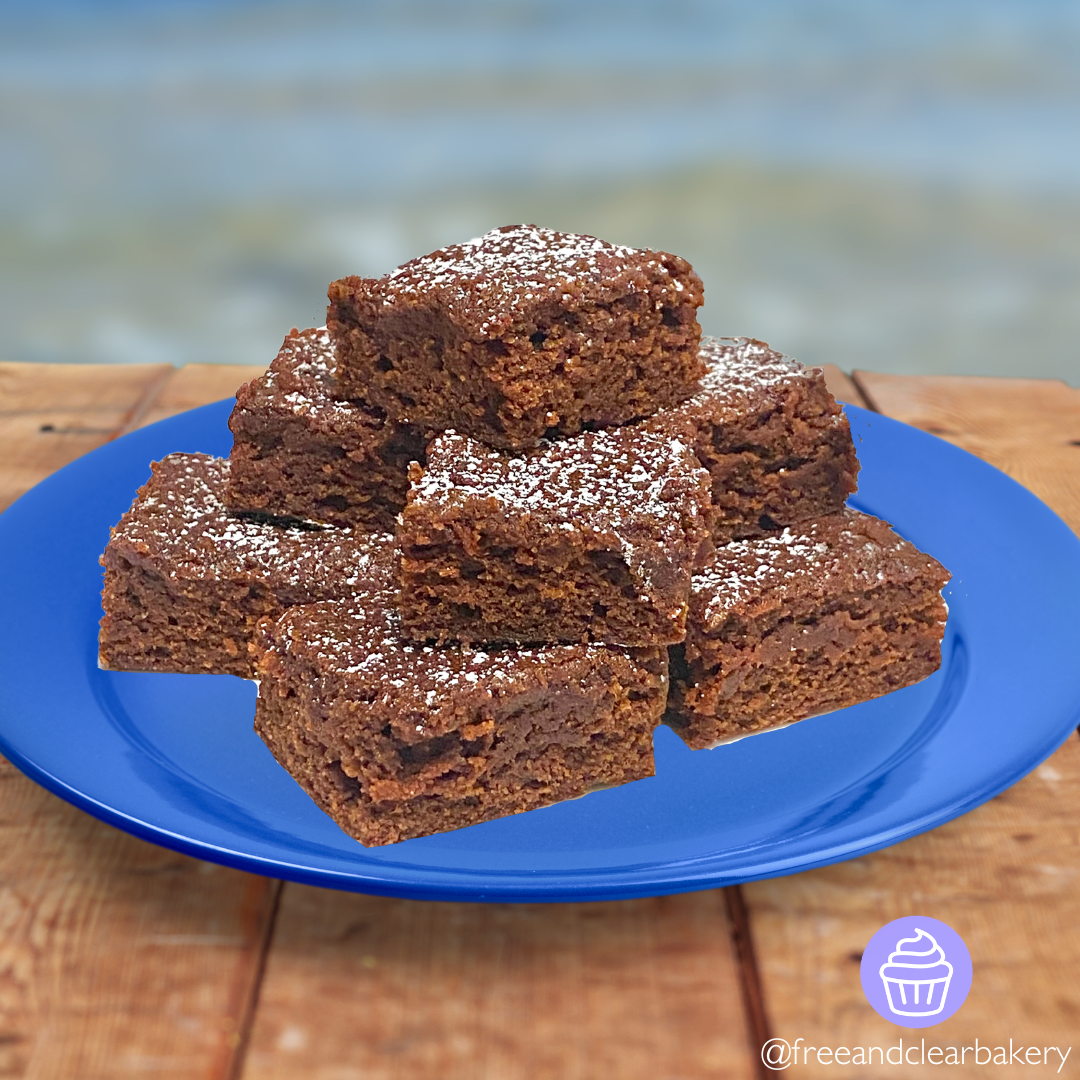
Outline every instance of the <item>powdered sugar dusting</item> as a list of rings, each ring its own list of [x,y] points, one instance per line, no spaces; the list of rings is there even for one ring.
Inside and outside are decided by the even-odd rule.
[[[270,387],[277,385],[284,376],[324,385],[332,381],[335,357],[329,334],[325,326],[290,334],[285,339],[277,355],[263,378],[265,386]]]
[[[821,369],[807,368],[795,360],[772,349],[765,343],[749,338],[722,339],[706,337],[701,340],[699,355],[706,368],[696,393],[681,404],[661,410],[641,425],[651,431],[682,430],[687,423],[694,426],[702,424],[744,426],[765,409],[771,409],[776,388],[794,388],[801,384],[803,389],[823,378]]]
[[[813,374],[797,361],[773,350],[765,343],[749,338],[722,339],[706,337],[701,340],[700,355],[708,367],[701,381],[701,391],[692,399],[699,404],[716,395],[747,395],[798,376]]]
[[[709,566],[693,577],[692,593],[706,623],[714,625],[730,614],[768,598],[780,603],[791,589],[825,595],[829,593],[873,588],[885,581],[900,583],[921,574],[941,575],[940,565],[893,532],[884,521],[848,508],[841,512],[767,537],[733,542],[717,549]]]
[[[301,418],[334,417],[363,427],[383,422],[357,404],[337,399],[335,371],[336,359],[333,343],[325,326],[289,334],[267,372],[256,381],[257,393],[264,401],[271,402],[275,408]]]
[[[369,578],[369,586],[351,599],[290,609],[273,631],[277,651],[301,654],[321,672],[354,688],[364,687],[363,699],[373,707],[392,708],[393,713],[408,719],[410,735],[422,736],[459,723],[463,694],[476,705],[522,686],[535,685],[538,676],[546,682],[555,670],[573,671],[583,684],[595,672],[596,666],[618,652],[602,645],[554,645],[531,648],[492,650],[415,645],[402,640],[391,578]],[[348,694],[360,696],[357,688]]]
[[[440,514],[481,503],[485,516],[493,506],[504,515],[525,519],[544,530],[568,530],[610,536],[619,547],[641,594],[648,597],[653,566],[642,548],[646,541],[673,555],[685,551],[687,527],[699,520],[710,499],[710,480],[693,455],[679,440],[636,430],[621,429],[584,434],[570,439],[543,444],[538,450],[520,455],[500,453],[453,431],[438,437],[429,447],[428,467],[410,493],[410,504],[424,505]]]
[[[403,297],[422,292],[441,294],[448,309],[481,309],[489,314],[479,329],[489,331],[496,325],[508,324],[525,309],[547,301],[565,302],[581,292],[582,284],[596,286],[619,278],[627,268],[648,268],[670,278],[673,293],[682,292],[682,284],[673,278],[658,254],[609,243],[590,236],[566,233],[525,224],[500,228],[462,244],[454,245],[408,262],[385,277],[382,304],[390,308]],[[625,277],[625,289],[631,293],[640,287],[633,275]]]
[[[806,576],[822,568],[829,553],[828,545],[786,527],[780,535],[734,542],[719,550],[711,567],[693,577],[692,590],[695,596],[707,595],[711,597],[705,607],[705,618],[712,621],[754,596],[760,595],[797,576]]]
[[[172,580],[251,581],[289,594],[291,603],[348,595],[372,570],[373,561],[393,543],[392,537],[340,528],[292,529],[235,517],[225,509],[222,498],[228,478],[229,461],[198,454],[174,454],[153,465],[153,475],[114,531],[109,546],[126,558],[144,562]]]

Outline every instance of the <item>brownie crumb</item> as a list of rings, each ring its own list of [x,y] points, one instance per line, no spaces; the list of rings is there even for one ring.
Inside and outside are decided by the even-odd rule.
[[[925,678],[938,669],[947,609],[941,593],[950,573],[877,518],[849,509],[770,537],[735,542],[717,549],[709,565],[694,577],[686,641],[671,656],[672,694],[665,720],[693,749],[704,748],[868,700]]]
[[[344,395],[362,395],[395,419],[436,431],[457,430],[499,448],[520,449],[536,446],[543,437],[569,436],[585,429],[625,423],[687,398],[704,369],[697,355],[700,333],[696,315],[704,297],[700,280],[686,261],[670,254],[613,245],[592,237],[522,225],[505,227],[407,263],[380,279],[345,278],[330,284],[327,324],[338,351],[337,375]]]
[[[295,779],[342,829],[365,845],[381,845],[461,827],[653,775],[652,736],[667,699],[666,657],[661,649],[623,650],[597,645],[550,646],[518,650],[475,650],[414,645],[402,639],[395,604],[396,582],[389,562],[373,561],[362,585],[350,599],[292,608],[277,621],[263,620],[256,643],[260,684],[255,729]]]
[[[808,368],[757,340],[745,338],[724,339],[704,338],[700,349],[706,372],[694,396],[676,407],[663,410],[642,424],[647,430],[680,440],[691,447],[712,478],[712,504],[708,514],[711,535],[717,543],[755,536],[837,512],[856,488],[859,466],[846,416],[826,386],[821,368]]]
[[[232,674],[250,678],[254,669],[249,647],[257,620],[297,604],[350,595],[379,553],[392,550],[392,536],[332,528],[298,530],[234,517],[223,504],[230,462],[200,454],[173,454],[153,464],[151,479],[140,489],[133,505],[114,529],[101,560],[105,573],[98,659],[102,667],[120,670]]]
[[[342,400],[333,371],[336,361],[330,337],[325,328],[291,332],[267,372],[239,389],[229,424],[234,436],[229,481],[225,496],[226,506],[253,519],[288,524],[304,520],[375,531],[391,531],[407,496],[409,463],[424,460],[425,439],[417,428],[386,419],[384,412],[361,399]]]
[[[402,616],[406,632],[413,638],[481,642],[603,641],[612,644],[642,646],[669,643],[683,638],[691,572],[709,544],[702,513],[709,500],[708,478],[688,449],[676,440],[625,427],[552,442],[524,455],[500,453],[454,432],[439,437],[430,444],[427,470],[418,471],[397,531],[402,553]]]

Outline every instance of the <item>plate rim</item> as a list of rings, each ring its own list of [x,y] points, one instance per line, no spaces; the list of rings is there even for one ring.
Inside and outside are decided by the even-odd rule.
[[[0,722],[0,751],[12,764],[40,786],[101,821],[148,841],[191,856],[265,876],[348,891],[416,899],[515,902],[561,902],[631,898],[695,891],[797,873],[869,854],[952,821],[1011,787],[1064,745],[1080,723],[1080,695],[1073,702],[1069,726],[1049,732],[1038,743],[1025,747],[1025,755],[980,784],[966,785],[963,791],[905,822],[820,848],[813,858],[797,852],[788,857],[770,856],[748,871],[708,870],[722,852],[636,867],[508,871],[492,883],[490,870],[430,866],[405,868],[398,865],[378,873],[385,864],[375,863],[348,873],[234,849],[180,833],[107,804],[77,788],[27,756],[11,743]],[[0,513],[0,544],[4,544],[4,525],[12,520],[11,511],[23,504],[16,517],[51,483],[61,483],[69,470],[87,468],[87,460],[128,440],[149,439],[199,419],[223,419],[233,399],[225,399],[175,415],[104,444],[55,471]],[[1061,527],[1076,543],[1075,555],[1080,556],[1080,539],[1053,509],[1012,478],[966,450],[889,417],[855,406],[845,405],[854,429],[858,420],[895,425],[935,444],[939,453],[962,455],[1021,492],[1054,527]],[[486,887],[478,887],[477,877],[490,881]]]

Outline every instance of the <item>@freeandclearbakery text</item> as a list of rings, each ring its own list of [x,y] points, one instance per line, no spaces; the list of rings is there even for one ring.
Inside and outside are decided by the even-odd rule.
[[[1053,1066],[1059,1074],[1071,1054],[1072,1047],[1042,1046],[1028,1045],[1009,1038],[1007,1047],[1002,1039],[986,1043],[976,1039],[973,1045],[944,1044],[923,1038],[918,1041],[899,1040],[891,1045],[857,1046],[814,1046],[801,1037],[791,1042],[783,1038],[772,1038],[762,1046],[761,1059],[767,1068],[779,1071],[794,1065],[867,1065],[872,1064],[895,1065],[1008,1065]]]

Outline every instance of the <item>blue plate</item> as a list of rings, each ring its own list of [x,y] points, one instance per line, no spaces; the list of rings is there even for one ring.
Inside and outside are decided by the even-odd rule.
[[[984,802],[1022,777],[1059,746],[1080,721],[1080,543],[1062,521],[1026,490],[978,459],[919,431],[860,409],[848,409],[863,469],[855,506],[890,520],[904,535],[953,570],[943,668],[930,679],[884,698],[712,751],[691,752],[665,727],[656,734],[657,776],[579,800],[433,837],[367,850],[341,833],[275,762],[252,729],[255,687],[236,678],[100,672],[95,661],[101,575],[97,556],[155,459],[173,451],[229,452],[226,401],[161,422],[100,448],[49,478],[0,516],[0,562],[7,578],[0,605],[0,750],[32,778],[85,811],[148,840],[246,870],[330,887],[427,899],[556,900],[624,898],[698,889],[798,871],[860,855],[934,827]]]

